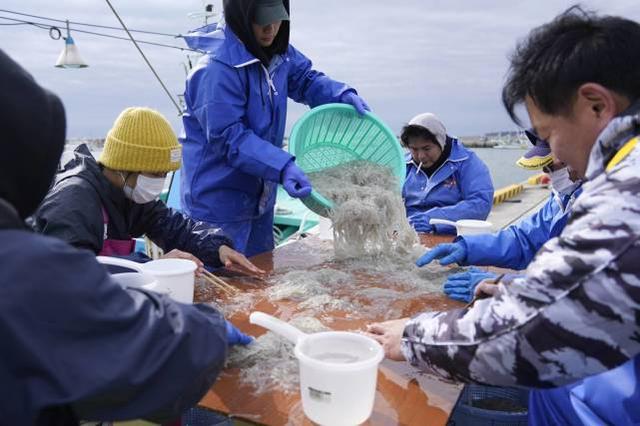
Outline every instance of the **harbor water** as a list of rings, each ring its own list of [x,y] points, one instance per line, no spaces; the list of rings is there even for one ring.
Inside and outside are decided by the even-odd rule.
[[[489,167],[493,181],[494,187],[498,189],[516,183],[524,182],[530,176],[540,173],[539,171],[531,172],[523,169],[515,164],[516,160],[522,156],[526,151],[526,149],[481,148],[471,148],[485,163]],[[73,150],[83,141],[74,140],[67,142],[61,161],[62,165],[71,158]],[[89,147],[96,158],[102,150],[102,142],[96,140],[88,141]]]
[[[515,183],[520,183],[532,176],[541,173],[540,171],[528,171],[516,165],[516,162],[528,149],[513,149],[491,148],[471,148],[485,163],[489,168],[495,189],[499,189]]]

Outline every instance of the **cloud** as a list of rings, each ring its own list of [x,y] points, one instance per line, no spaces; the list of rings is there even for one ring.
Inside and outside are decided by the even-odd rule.
[[[547,21],[569,6],[572,2],[554,0],[524,1],[484,0],[480,2],[465,0],[402,0],[394,2],[375,0],[292,1],[292,43],[313,61],[316,68],[357,88],[376,112],[396,132],[415,114],[426,111],[436,112],[443,119],[453,134],[468,135],[515,128],[501,107],[499,95],[508,64],[507,57],[517,40],[525,36],[530,29]],[[47,32],[33,27],[2,26],[3,48],[31,72],[43,85],[60,94],[65,103],[68,115],[70,137],[103,137],[121,110],[130,105],[145,105],[161,110],[180,131],[180,122],[175,109],[131,43],[79,33],[73,34],[81,53],[91,67],[80,70],[62,70],[52,67],[62,47],[62,42],[49,39]],[[188,18],[187,13],[202,10],[205,2],[200,0],[140,0],[136,1],[110,0],[130,28],[178,34],[201,25],[201,21]],[[112,26],[120,25],[105,3],[82,0],[61,0],[54,3],[32,0],[3,0],[3,8],[32,14]],[[171,92],[175,95],[183,92],[185,52],[143,45],[144,51]],[[640,20],[640,11],[635,0],[592,0],[582,4],[604,13],[617,14]],[[136,38],[182,46],[181,40],[137,34]],[[290,103],[288,128],[307,108]],[[213,1],[219,11],[222,1]]]

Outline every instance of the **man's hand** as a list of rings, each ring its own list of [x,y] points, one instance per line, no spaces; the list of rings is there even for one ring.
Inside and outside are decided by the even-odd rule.
[[[246,270],[254,274],[259,275],[263,275],[267,272],[257,267],[252,263],[242,254],[236,251],[225,245],[222,245],[219,249],[219,257],[221,262],[226,268],[233,269],[234,266],[240,267],[241,270]]]
[[[475,289],[475,297],[479,299],[487,297],[493,297],[497,293],[498,289],[498,283],[496,283],[495,279],[485,279],[478,284]]]
[[[197,277],[201,276],[204,270],[204,266],[203,262],[193,255],[187,252],[182,251],[177,249],[174,249],[160,257],[162,259],[166,259],[173,258],[190,260],[196,263],[197,267],[195,274]]]
[[[375,323],[367,326],[367,331],[366,335],[373,338],[381,344],[387,358],[398,361],[403,361],[405,358],[401,351],[401,343],[404,329],[410,318],[404,318],[397,320],[393,320],[380,323]]]

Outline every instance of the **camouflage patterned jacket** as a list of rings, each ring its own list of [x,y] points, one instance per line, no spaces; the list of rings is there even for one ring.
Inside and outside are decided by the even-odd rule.
[[[527,268],[526,275],[508,284],[499,284],[498,294],[494,298],[478,300],[472,308],[419,314],[405,326],[402,351],[408,361],[424,370],[449,379],[498,385],[518,385],[532,387],[556,387],[616,367],[640,352],[640,147],[634,147],[640,133],[640,101],[622,116],[613,120],[602,133],[590,156],[584,191],[575,204],[572,216],[562,234],[546,243]]]

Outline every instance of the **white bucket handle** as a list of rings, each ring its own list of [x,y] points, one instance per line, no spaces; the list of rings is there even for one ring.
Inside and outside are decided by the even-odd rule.
[[[455,227],[457,226],[457,223],[453,221],[443,219],[439,219],[433,218],[431,220],[430,218],[429,224],[434,225],[449,225]]]
[[[144,272],[140,263],[135,262],[125,259],[115,257],[105,256],[96,256],[96,260],[100,263],[107,265],[119,266],[122,267],[134,270],[138,272]]]
[[[272,316],[262,312],[257,311],[251,313],[249,319],[250,323],[258,325],[284,337],[296,345],[300,340],[308,335],[292,325]]]

